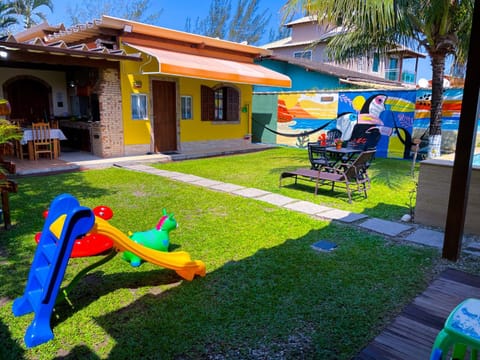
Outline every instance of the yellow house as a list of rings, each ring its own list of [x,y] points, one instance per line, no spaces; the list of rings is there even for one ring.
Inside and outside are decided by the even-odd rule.
[[[288,77],[253,63],[255,58],[268,55],[269,51],[256,47],[173,30],[103,15],[100,20],[66,29],[62,26],[53,27],[45,23],[0,41],[0,50],[17,59],[0,62],[0,80],[4,97],[17,106],[11,111],[14,118],[29,118],[28,108],[36,108],[35,117],[46,117],[57,122],[70,140],[80,138],[80,146],[99,156],[105,157],[188,150],[200,146],[213,148],[221,143],[243,141],[251,135],[252,85],[290,87],[290,81]],[[29,106],[15,98],[16,81],[25,81],[25,73],[30,81],[40,80],[41,84],[38,88],[49,93],[42,97],[44,106]],[[9,71],[14,65],[16,69],[25,65],[25,71]],[[39,52],[43,52],[42,65],[37,59]]]

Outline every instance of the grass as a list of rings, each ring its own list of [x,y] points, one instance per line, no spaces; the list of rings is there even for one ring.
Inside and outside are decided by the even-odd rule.
[[[437,250],[398,243],[345,225],[321,221],[262,202],[213,191],[151,175],[112,168],[75,173],[19,179],[20,192],[11,196],[12,219],[17,222],[11,231],[0,231],[0,359],[7,359],[107,359],[282,359],[286,358],[331,359],[349,359],[357,353],[417,294],[425,288],[441,264]],[[56,307],[52,322],[55,339],[32,349],[26,349],[23,342],[25,330],[33,318],[31,314],[16,318],[11,313],[12,301],[23,293],[35,247],[33,236],[43,225],[42,212],[59,193],[69,193],[77,197],[81,204],[92,208],[99,205],[110,205],[115,215],[109,222],[123,232],[145,230],[155,226],[163,208],[175,214],[180,227],[171,233],[172,251],[183,250],[206,263],[207,275],[189,282],[181,280],[173,271],[145,263],[139,268],[133,268],[118,256],[82,279],[70,295],[71,304],[63,303]],[[357,198],[351,206],[341,192],[334,196],[323,194],[315,198],[308,187],[301,189],[290,187],[278,189],[278,171],[304,163],[300,150],[277,149],[254,154],[165,164],[160,167],[224,180],[319,202],[328,199],[331,206],[393,217],[406,212],[407,191],[411,180],[404,177],[409,167],[402,162],[377,159],[373,168],[374,186],[368,199]],[[71,258],[64,281],[69,281],[82,269],[99,258]],[[309,246],[320,239],[334,241],[339,246],[332,254],[313,251]],[[377,193],[379,187],[395,194]]]
[[[369,171],[370,176],[374,185],[368,192],[368,198],[364,200],[363,195],[357,193],[352,204],[347,203],[348,198],[345,190],[340,188],[332,192],[330,186],[319,187],[319,195],[314,196],[314,186],[305,182],[293,185],[294,180],[286,179],[282,182],[285,186],[279,189],[279,177],[281,172],[287,170],[293,170],[299,167],[310,167],[306,149],[286,148],[284,147],[250,154],[192,160],[179,162],[163,163],[155,166],[162,169],[184,172],[208,178],[250,187],[261,189],[291,197],[309,201],[336,208],[366,214],[370,216],[391,220],[399,220],[402,215],[410,213],[411,202],[410,198],[416,187],[416,178],[411,176],[411,161],[377,158]]]

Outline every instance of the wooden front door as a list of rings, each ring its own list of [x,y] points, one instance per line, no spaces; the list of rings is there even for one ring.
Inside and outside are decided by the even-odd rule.
[[[177,151],[177,132],[176,99],[176,86],[175,82],[165,81],[152,81],[152,88],[153,112],[154,152]]]

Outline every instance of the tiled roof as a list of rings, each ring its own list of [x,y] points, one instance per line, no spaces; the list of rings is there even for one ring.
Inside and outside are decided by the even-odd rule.
[[[31,38],[29,39],[24,36],[19,36],[25,41],[18,41],[15,35],[10,35],[0,39],[0,49],[17,52],[18,51],[30,53],[44,53],[54,55],[67,55],[92,59],[102,59],[114,61],[117,60],[140,60],[139,54],[126,54],[125,50],[111,49],[102,46],[98,47],[90,47],[86,44],[82,43],[81,44],[69,45],[64,41],[60,40],[53,42],[45,42],[43,38],[37,37]]]
[[[87,23],[75,25],[68,28],[60,27],[55,31],[49,31],[45,34],[44,43],[49,43],[63,40],[68,44],[84,42],[87,39],[97,38],[106,34],[119,37],[133,35],[150,36],[160,41],[162,40],[184,42],[199,47],[207,47],[248,54],[253,57],[266,55],[270,54],[269,50],[246,44],[229,41],[170,29],[152,25],[114,17],[103,15],[101,19],[97,19]]]
[[[271,60],[283,62],[302,67],[308,70],[326,74],[338,77],[340,81],[362,85],[368,84],[370,85],[383,86],[391,88],[404,88],[401,83],[387,80],[383,78],[364,73],[358,72],[333,65],[324,63],[312,62],[312,61],[277,55],[273,55],[265,58]]]

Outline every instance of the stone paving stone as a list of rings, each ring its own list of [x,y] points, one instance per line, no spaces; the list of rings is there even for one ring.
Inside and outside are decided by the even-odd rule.
[[[156,172],[156,174],[161,176],[174,179],[178,177],[185,176],[185,175],[186,174],[177,172],[169,171],[163,171],[162,173]]]
[[[305,201],[297,201],[299,202],[290,203],[283,206],[286,208],[296,211],[312,215],[315,214],[323,212],[332,209],[327,207]]]
[[[164,170],[157,169],[149,166],[138,164],[119,164],[118,167],[136,171],[138,171],[153,174],[162,176],[166,176],[171,172]]]
[[[419,228],[407,236],[405,240],[421,244],[435,247],[439,248],[443,248],[444,233],[440,231],[436,231],[432,230]]]
[[[148,173],[157,175],[165,177],[169,177],[167,176],[172,172],[168,171],[159,169],[152,168],[147,170],[141,170]]]
[[[461,249],[466,253],[468,253],[472,255],[479,256],[480,254],[480,243],[478,242],[473,242]]]
[[[282,195],[270,193],[264,196],[256,198],[256,199],[275,205],[279,206],[283,206],[289,203],[299,200],[287,197]]]
[[[150,169],[154,169],[152,167],[144,166],[146,165],[136,164],[118,164],[117,166],[121,168],[123,168],[131,170],[146,172]]]
[[[240,190],[234,191],[231,193],[249,198],[253,198],[270,194],[270,192],[253,188],[245,188]]]
[[[331,209],[329,210],[315,215],[319,217],[331,220],[336,220],[347,223],[351,223],[367,217],[367,215],[362,214],[354,213],[347,211],[335,209]]]
[[[207,179],[203,179],[193,182],[192,184],[201,186],[206,187],[210,187],[215,185],[222,184],[222,182],[220,181],[213,180]]]
[[[390,236],[397,236],[401,233],[412,228],[412,226],[398,223],[390,221],[383,220],[375,218],[371,218],[358,225],[363,228],[364,228]]]
[[[243,187],[238,185],[227,183],[222,183],[208,187],[211,189],[227,192],[231,192],[245,188]]]
[[[130,169],[140,170],[144,171],[147,167],[147,166],[140,164],[120,164],[117,166],[122,167],[124,167]]]
[[[176,180],[189,183],[193,183],[205,179],[198,176],[185,174],[186,175],[182,176],[175,177],[175,181]]]

